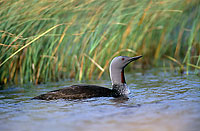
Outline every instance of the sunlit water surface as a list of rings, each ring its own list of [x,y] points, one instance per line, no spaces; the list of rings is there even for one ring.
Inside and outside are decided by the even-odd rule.
[[[58,130],[64,130],[68,131],[72,130],[99,131],[108,130],[119,131],[123,130],[140,131],[200,131],[200,80],[198,75],[184,75],[182,76],[169,73],[158,72],[154,70],[145,72],[144,74],[139,72],[126,75],[127,82],[130,88],[131,93],[128,100],[109,98],[94,98],[70,101],[66,100],[55,100],[51,101],[33,100],[29,100],[33,97],[46,92],[68,86],[75,83],[71,81],[59,82],[57,83],[43,84],[36,86],[17,87],[15,86],[5,88],[0,91],[0,131],[36,131],[45,130],[49,131]],[[106,80],[87,81],[87,83],[110,87],[110,79]]]

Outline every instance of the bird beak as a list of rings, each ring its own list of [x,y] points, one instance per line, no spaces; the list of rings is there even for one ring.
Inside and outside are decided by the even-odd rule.
[[[142,57],[142,54],[141,56],[132,57],[129,59],[129,63],[130,62],[134,61]]]
[[[125,66],[122,68],[124,68],[130,63],[133,61],[134,61],[142,57],[142,54],[141,56],[131,57],[130,58],[127,62]]]

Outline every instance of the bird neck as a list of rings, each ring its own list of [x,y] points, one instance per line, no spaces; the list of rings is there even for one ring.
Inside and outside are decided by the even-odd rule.
[[[110,75],[112,83],[112,89],[116,91],[121,95],[128,95],[130,92],[128,86],[127,87],[126,82],[124,74],[124,69],[116,69],[110,68]]]
[[[126,82],[124,74],[124,69],[122,69],[110,68],[110,77],[112,82],[112,86],[114,84],[126,84]]]

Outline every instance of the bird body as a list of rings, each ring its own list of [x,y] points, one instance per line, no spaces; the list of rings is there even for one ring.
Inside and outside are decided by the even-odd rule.
[[[48,93],[40,95],[34,98],[35,99],[49,100],[62,99],[81,99],[85,98],[100,97],[118,97],[119,95],[120,94],[116,91],[105,87],[94,85],[85,85],[79,84],[81,85],[73,85],[69,87],[67,87],[60,89],[48,92]]]

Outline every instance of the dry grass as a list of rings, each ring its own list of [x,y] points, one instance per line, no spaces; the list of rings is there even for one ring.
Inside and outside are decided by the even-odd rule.
[[[178,64],[181,70],[186,70],[187,75],[191,69],[195,68],[195,73],[199,74],[200,52],[200,2],[188,0],[159,0],[155,1],[143,0],[144,1],[137,0],[133,1],[127,0],[123,1],[117,0],[113,1],[99,0],[68,1],[60,0],[53,1],[45,0],[38,1],[20,0],[9,0],[0,2],[0,53],[0,83],[4,84],[9,83],[37,83],[49,81],[54,81],[66,78],[75,78],[76,80],[91,79],[95,74],[95,78],[101,78],[103,73],[108,70],[109,62],[114,56],[121,55],[133,56],[138,55],[145,56],[139,61],[144,68],[148,66],[161,66],[165,60],[165,66],[169,66],[173,63]]]

